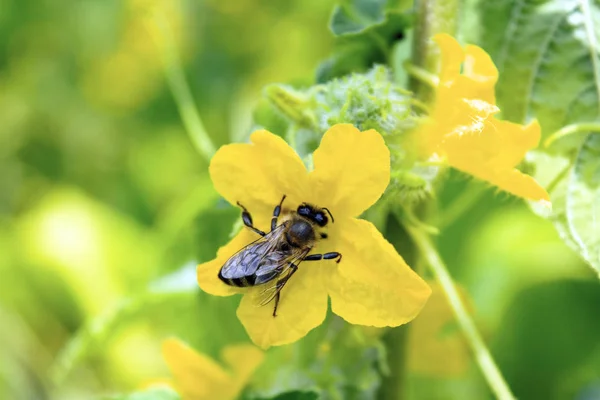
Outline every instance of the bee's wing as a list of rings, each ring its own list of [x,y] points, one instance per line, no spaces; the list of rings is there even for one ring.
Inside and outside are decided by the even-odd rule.
[[[280,225],[275,229],[264,236],[249,244],[240,250],[228,259],[221,269],[220,273],[224,278],[231,279],[244,277],[255,274],[261,265],[265,264],[265,260],[274,250],[280,239],[284,226]]]
[[[275,297],[283,288],[294,271],[291,267],[292,263],[298,266],[311,249],[294,249],[281,258],[276,266],[267,268],[265,267],[265,271],[276,271],[273,277],[271,277],[267,283],[256,288],[253,294],[253,302],[258,306],[263,306],[271,302]],[[262,267],[257,272],[257,279],[258,277],[258,273],[263,269]],[[279,282],[283,282],[280,286]],[[278,277],[278,279],[273,278]]]

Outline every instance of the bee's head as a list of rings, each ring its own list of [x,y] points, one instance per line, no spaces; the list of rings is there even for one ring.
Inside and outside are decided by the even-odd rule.
[[[299,215],[312,221],[320,227],[324,227],[330,221],[325,213],[325,210],[331,217],[332,223],[334,221],[333,217],[330,212],[327,208],[318,209],[308,204],[304,203],[298,207],[297,212]]]
[[[303,203],[298,207],[297,212],[300,216],[302,216],[309,219],[313,212],[313,207],[305,203]]]

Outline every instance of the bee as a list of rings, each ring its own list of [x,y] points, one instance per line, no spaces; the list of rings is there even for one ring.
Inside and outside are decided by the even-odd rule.
[[[290,213],[290,217],[278,225],[279,218],[286,195],[274,209],[269,233],[262,231],[254,226],[251,215],[245,207],[238,202],[238,206],[242,209],[242,220],[244,225],[260,236],[257,240],[247,245],[227,260],[218,273],[219,279],[229,286],[244,287],[263,286],[258,298],[259,305],[265,305],[275,300],[273,317],[276,317],[282,289],[298,269],[299,264],[303,261],[334,260],[339,263],[343,256],[338,252],[330,252],[323,254],[309,254],[318,241],[327,238],[327,234],[318,230],[329,224],[329,217],[334,222],[333,214],[326,208],[321,208],[305,203],[300,204],[295,211]]]

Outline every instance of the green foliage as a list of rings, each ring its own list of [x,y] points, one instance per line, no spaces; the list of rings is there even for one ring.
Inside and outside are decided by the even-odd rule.
[[[375,64],[388,64],[392,56],[393,46],[404,39],[411,24],[410,16],[406,13],[397,11],[392,11],[381,15],[377,22],[365,25],[361,30],[341,33],[335,38],[333,54],[319,65],[316,75],[317,83],[324,83],[334,78],[339,77],[355,72],[365,72]],[[376,2],[363,1],[358,3],[368,3],[375,4]],[[333,33],[337,31],[332,27]]]
[[[481,36],[475,39],[493,56],[500,73],[497,89],[498,102],[505,118],[514,121],[523,122],[536,117],[543,127],[543,139],[569,124],[597,121],[600,117],[600,62],[598,40],[600,7],[596,2],[555,0],[539,2],[502,0],[493,2],[481,1],[478,6],[481,23]],[[582,130],[558,140],[545,151],[557,157],[556,162],[566,157],[572,166],[572,172],[566,173],[562,170],[555,170],[553,189],[551,196],[554,211],[550,216],[566,243],[578,251],[587,262],[598,271],[599,265],[600,242],[598,238],[598,229],[594,224],[598,214],[597,177],[597,141],[589,131]],[[547,174],[548,164],[538,165],[538,175]]]
[[[319,396],[316,392],[308,391],[290,391],[277,395],[273,397],[252,397],[247,400],[318,400]]]
[[[392,176],[391,183],[388,189],[389,199],[403,203],[416,203],[428,197],[432,189],[432,183],[436,178],[438,169],[434,167],[414,167],[416,155],[405,147],[405,141],[410,140],[407,134],[416,126],[420,118],[412,109],[413,100],[411,93],[394,83],[389,69],[378,65],[365,73],[356,73],[302,90],[294,89],[286,85],[270,85],[265,90],[265,95],[277,111],[289,121],[287,137],[301,156],[307,156],[316,149],[323,133],[331,126],[337,123],[351,123],[361,130],[375,129],[384,136],[391,152]]]
[[[363,327],[347,325],[338,316],[328,316],[324,324],[318,327],[297,344],[297,351],[293,352],[284,347],[271,350],[263,364],[256,374],[256,381],[249,393],[261,398],[268,398],[290,391],[304,391],[309,389],[318,392],[323,399],[334,398],[367,399],[373,398],[380,385],[381,380],[380,373],[386,369],[385,353],[379,336],[381,332],[369,331]]]
[[[498,103],[505,119],[522,122],[535,117],[540,121],[545,137],[570,123],[594,120],[598,117],[599,89],[597,42],[594,31],[598,25],[595,21],[598,7],[591,3],[592,10],[582,6],[588,2],[556,0],[539,2],[529,1],[519,2],[503,0],[491,2],[480,1],[481,38],[477,41],[492,55],[500,74],[497,90]],[[573,139],[558,143],[555,151],[565,152],[575,149],[583,138],[579,137],[577,141]]]
[[[496,348],[504,350],[497,353],[498,361],[504,370],[512,371],[507,376],[519,398],[531,398],[550,399],[577,398],[581,388],[597,383],[597,373],[600,362],[600,350],[598,346],[597,333],[600,329],[600,322],[596,317],[600,300],[600,293],[597,289],[597,282],[566,281],[536,285],[526,290],[516,297],[509,308],[508,316],[499,330]],[[573,332],[577,332],[577,340],[573,341]],[[537,382],[545,384],[531,384]]]
[[[330,23],[330,28],[334,35],[338,36],[342,35],[362,32],[370,26],[382,23],[385,19],[385,7],[388,0],[376,0],[372,1],[366,0],[343,0],[334,9]]]
[[[576,158],[567,189],[566,206],[567,221],[573,238],[585,260],[600,274],[600,223],[599,219],[600,213],[600,136],[591,133],[584,142]]]
[[[169,374],[159,352],[162,339],[175,335],[203,354],[219,362],[223,348],[250,340],[234,314],[240,297],[215,297],[199,291],[195,278],[196,263],[210,260],[240,225],[239,211],[218,197],[208,175],[208,161],[198,155],[182,124],[173,96],[165,84],[160,56],[149,36],[144,2],[66,2],[63,8],[42,7],[34,0],[3,2],[0,24],[0,226],[0,398],[89,398],[94,393],[127,393],[104,398],[115,400],[179,400],[179,395],[168,388],[135,389]],[[269,1],[153,1],[173,25],[175,45],[208,136],[215,146],[246,139],[249,126],[261,126],[281,135],[297,149],[307,163],[325,130],[339,121],[382,132],[393,156],[391,183],[383,201],[364,213],[422,276],[428,275],[403,227],[389,214],[398,204],[419,203],[417,214],[433,216],[431,222],[441,229],[436,243],[452,274],[471,297],[476,321],[518,398],[593,398],[600,381],[599,298],[596,277],[561,241],[575,250],[600,273],[600,135],[582,129],[528,155],[525,167],[551,192],[552,210],[533,204],[535,210],[553,223],[536,217],[520,204],[455,171],[439,175],[439,167],[415,165],[414,153],[406,150],[407,133],[421,120],[402,65],[416,53],[411,41],[422,33],[411,11],[412,1],[376,0],[342,0],[333,8],[321,0]],[[587,0],[470,0],[463,2],[458,37],[482,46],[493,58],[500,72],[496,95],[503,118],[521,123],[538,118],[545,138],[567,125],[598,122],[600,115],[600,4]],[[489,390],[474,363],[466,374],[451,377],[415,372],[404,366],[401,381],[388,374],[409,357],[424,356],[400,343],[395,350],[381,339],[385,332],[352,326],[329,313],[325,322],[297,343],[270,349],[241,396],[246,400],[380,399],[387,380],[394,380],[408,399],[435,398],[451,399],[490,398]],[[285,82],[267,86],[256,107],[257,92],[268,82]]]
[[[157,388],[153,388],[138,392],[126,395],[122,395],[112,396],[105,398],[105,400],[181,400],[181,398],[173,389],[162,387]]]
[[[296,147],[302,156],[314,151],[324,132],[331,126],[339,122],[351,123],[362,130],[375,129],[389,137],[401,137],[416,125],[417,117],[411,109],[411,94],[393,83],[388,69],[380,65],[364,74],[353,74],[314,86],[306,90],[297,90],[285,85],[271,85],[265,90],[265,94],[277,111],[287,118],[291,124],[290,129],[296,141],[301,141]]]

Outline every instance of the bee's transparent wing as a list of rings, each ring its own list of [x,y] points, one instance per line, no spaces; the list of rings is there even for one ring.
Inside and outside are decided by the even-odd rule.
[[[294,271],[291,267],[292,264],[298,265],[308,253],[310,249],[294,249],[293,251],[280,260],[277,265],[269,266],[269,268],[264,268],[266,273],[271,270],[276,272],[274,277],[273,277],[264,284],[254,288],[253,299],[254,304],[258,306],[263,306],[271,302],[275,297],[283,288]],[[261,267],[257,273],[262,272],[263,268]]]
[[[274,230],[270,232],[265,236],[260,238],[244,247],[227,260],[221,270],[221,275],[226,278],[233,279],[251,275],[255,273],[260,266],[273,250],[280,239],[280,234],[283,229],[282,224]]]

